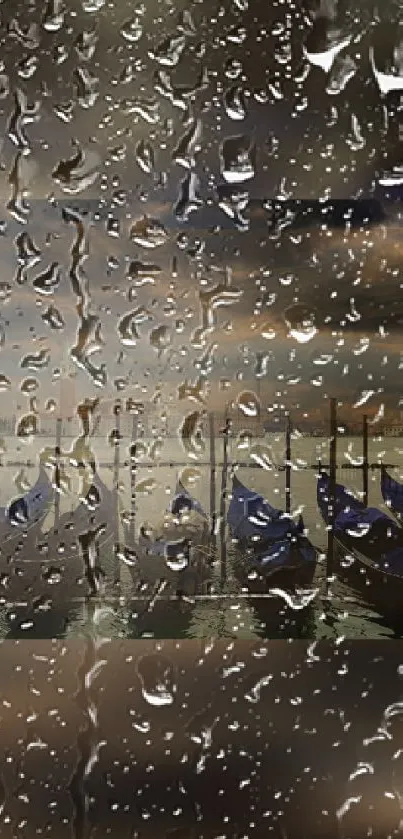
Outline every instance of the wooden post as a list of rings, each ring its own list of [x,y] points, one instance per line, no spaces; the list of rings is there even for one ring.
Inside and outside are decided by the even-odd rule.
[[[363,417],[363,501],[366,507],[368,505],[368,418],[366,414]]]
[[[137,463],[136,458],[137,454],[136,450],[137,422],[136,416],[133,416],[132,429],[132,442],[130,448],[130,476],[131,498],[131,508],[130,531],[130,547],[134,548],[136,536],[136,481],[137,477],[136,475]]]
[[[61,446],[62,424],[62,419],[60,416],[56,421],[56,433],[55,456],[55,485],[56,489],[54,511],[54,529],[56,533],[59,524],[60,514],[60,466]]]
[[[210,450],[210,521],[209,546],[210,562],[214,561],[216,549],[216,468],[215,445],[215,431],[214,414],[209,412],[209,428]]]
[[[285,489],[286,497],[286,503],[285,512],[290,515],[291,507],[291,422],[289,414],[287,417],[286,434],[286,485]]]
[[[335,550],[334,541],[335,503],[336,472],[337,466],[337,406],[336,399],[332,398],[330,402],[330,462],[328,512],[328,533],[327,566],[326,570],[327,578],[327,590],[328,592],[330,580],[333,574]]]
[[[119,481],[120,459],[120,415],[121,405],[117,402],[114,407],[114,415],[116,419],[115,432],[116,430],[116,437],[114,445],[114,484],[115,500],[114,523],[115,564],[114,565],[114,586],[118,587],[120,583],[120,561],[119,557],[120,551],[120,532],[119,509]]]
[[[223,430],[223,459],[220,502],[220,526],[221,570],[221,584],[224,585],[227,579],[227,561],[226,538],[226,502],[227,484],[228,462],[228,439],[231,426],[231,422],[226,414],[225,421],[225,426]]]

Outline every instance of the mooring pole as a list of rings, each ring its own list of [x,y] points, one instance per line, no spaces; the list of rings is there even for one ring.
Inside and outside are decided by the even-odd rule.
[[[287,417],[286,432],[286,464],[285,475],[286,479],[285,496],[285,512],[290,515],[291,507],[291,422],[289,414]]]
[[[368,504],[368,471],[369,467],[368,462],[368,418],[366,414],[363,417],[363,501],[366,507]]]
[[[327,593],[333,573],[335,553],[334,535],[335,513],[335,497],[336,481],[337,459],[337,406],[336,399],[332,398],[330,401],[330,463],[329,486],[328,509],[328,531],[327,564],[326,570],[327,580]]]
[[[209,412],[209,429],[210,451],[210,515],[209,546],[210,562],[213,562],[215,558],[216,548],[216,467],[215,444],[215,431],[214,412]]]
[[[136,416],[133,416],[132,427],[132,439],[129,452],[130,474],[131,501],[130,520],[130,547],[134,548],[136,536],[136,492],[137,470],[137,447],[136,443],[137,429],[137,420]]]
[[[223,459],[220,504],[220,515],[221,561],[220,565],[221,569],[221,582],[223,586],[226,583],[227,577],[227,559],[226,536],[226,503],[227,485],[228,463],[228,441],[231,424],[226,412],[225,421],[225,426],[223,430]]]
[[[54,530],[57,531],[60,517],[60,469],[61,447],[62,425],[62,418],[58,417],[56,421],[56,434],[55,457],[55,494],[54,517]]]
[[[115,427],[114,450],[114,491],[115,499],[114,522],[115,564],[114,562],[114,586],[119,588],[120,582],[120,531],[119,508],[119,483],[120,461],[120,429],[121,431],[120,420],[121,406],[118,401],[114,407],[114,414],[116,421]]]

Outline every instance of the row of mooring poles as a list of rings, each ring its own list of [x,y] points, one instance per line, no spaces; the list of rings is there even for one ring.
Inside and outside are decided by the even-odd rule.
[[[328,530],[327,561],[326,574],[328,587],[333,574],[334,569],[335,549],[334,529],[335,521],[335,501],[337,477],[337,435],[338,431],[337,420],[337,400],[333,397],[330,401],[330,455],[328,513]],[[368,489],[369,485],[368,478],[369,471],[368,450],[368,416],[364,414],[362,424],[363,446],[362,468],[363,480],[363,503],[368,507]]]
[[[219,514],[220,556],[221,582],[225,584],[227,577],[226,532],[226,507],[228,468],[229,464],[228,453],[229,438],[231,422],[226,413],[223,434],[223,461],[221,475],[221,485]],[[210,561],[214,559],[217,546],[217,518],[216,487],[217,473],[215,443],[215,428],[214,413],[209,413],[210,460],[210,508],[209,545]],[[116,419],[114,457],[114,484],[116,509],[115,514],[115,549],[117,557],[120,550],[119,521],[119,482],[120,460],[120,407],[117,403],[114,408],[114,414]],[[135,530],[136,508],[137,455],[136,450],[137,419],[133,416],[132,431],[132,439],[130,449],[130,459],[131,514],[130,535],[131,546],[134,547],[136,539]],[[115,567],[115,584],[119,585],[119,561]]]

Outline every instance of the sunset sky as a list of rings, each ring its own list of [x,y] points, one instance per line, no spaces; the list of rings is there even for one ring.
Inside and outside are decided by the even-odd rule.
[[[278,403],[297,413],[326,409],[328,397],[334,395],[355,414],[399,408],[402,310],[400,272],[403,243],[397,205],[391,209],[377,183],[379,168],[397,160],[382,127],[384,102],[369,63],[371,9],[363,7],[359,24],[348,11],[341,14],[340,27],[347,32],[360,31],[356,74],[338,97],[328,97],[326,72],[304,60],[303,45],[309,36],[310,51],[315,50],[314,2],[310,22],[299,6],[290,24],[284,9],[274,4],[268,20],[266,3],[253,4],[254,13],[239,9],[208,11],[199,3],[188,17],[181,5],[166,2],[156,16],[151,4],[134,16],[130,4],[117,3],[102,7],[95,17],[77,2],[68,6],[62,26],[45,25],[34,2],[30,5],[31,36],[20,31],[18,13],[4,8],[4,23],[11,33],[4,46],[6,80],[1,103],[6,130],[1,151],[2,233],[0,240],[2,345],[0,352],[0,373],[11,382],[2,403],[5,416],[25,411],[29,400],[18,391],[26,377],[38,377],[37,406],[42,413],[47,400],[60,394],[53,370],[76,371],[76,398],[134,396],[149,402],[161,382],[164,404],[187,413],[195,402],[178,402],[177,386],[205,374],[211,391],[206,405],[216,411],[245,389],[256,389],[256,363],[266,369],[259,386],[264,409]],[[364,202],[352,227],[334,214],[323,221],[317,205],[313,220],[302,216],[276,235],[270,225],[270,208],[263,202],[276,197],[307,200],[377,198],[383,202],[389,217],[368,220]],[[248,139],[255,177],[232,184],[222,176],[222,143],[241,133]],[[199,291],[224,282],[228,267],[240,299],[214,310],[213,328],[203,336]],[[91,366],[106,373],[102,389],[70,359],[81,317],[93,319]],[[80,264],[81,308],[69,274],[78,225],[62,218],[67,207],[81,213],[87,258]],[[165,226],[164,244],[149,249],[130,238],[131,227],[145,214]],[[199,179],[188,220],[179,220],[174,211],[190,168]],[[123,346],[116,330],[120,318],[139,309],[138,337],[132,346]],[[162,270],[145,284],[127,279],[127,268],[135,260],[155,264]],[[25,229],[39,254],[21,274],[16,241]],[[55,263],[61,274],[51,294],[38,294],[34,280]],[[154,24],[165,21],[166,38],[182,37],[181,57],[156,60],[168,47]],[[20,365],[25,356],[49,350],[49,363],[38,371]],[[56,308],[65,325],[53,330],[42,317],[50,305]],[[280,57],[285,41],[292,46],[294,74]],[[240,230],[228,215],[232,211],[249,218],[249,229]],[[300,318],[313,327],[310,341],[300,337]],[[353,116],[359,122],[363,140],[352,145]],[[40,60],[32,74],[23,62],[23,53]],[[157,93],[168,80],[161,74],[168,73],[174,94]],[[229,105],[237,83],[241,104]],[[197,93],[189,97],[183,89],[194,85]],[[255,62],[258,43],[262,61]],[[72,165],[78,151],[84,157]],[[200,132],[193,146],[189,137]]]

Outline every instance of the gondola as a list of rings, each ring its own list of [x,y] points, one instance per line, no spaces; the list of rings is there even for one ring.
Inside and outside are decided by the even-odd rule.
[[[54,497],[54,488],[44,468],[40,467],[38,478],[35,483],[25,494],[14,499],[5,507],[0,509],[0,534],[3,547],[5,543],[13,542],[20,537],[22,532],[34,527],[39,528],[47,514],[50,505]]]
[[[335,572],[337,576],[358,591],[365,601],[395,626],[403,627],[403,531],[391,517],[376,508],[367,507],[343,486],[336,483],[334,498],[334,510]],[[329,515],[330,479],[327,473],[322,471],[317,482],[317,498],[318,506],[325,524],[329,526]]]
[[[201,570],[198,555],[199,542],[206,536],[207,515],[201,505],[178,481],[175,493],[169,506],[169,512],[174,518],[172,525],[172,533],[158,537],[144,525],[139,526],[138,535],[134,531],[134,521],[123,521],[124,546],[121,557],[130,570],[134,589],[131,601],[132,623],[132,637],[186,637],[192,616],[193,609],[192,594],[200,593],[197,588],[209,577],[208,568]],[[205,524],[192,530],[182,522],[183,513],[198,512]]]
[[[403,525],[403,485],[391,477],[383,465],[381,468],[381,491],[382,497],[386,505],[389,509],[391,513],[399,524]]]
[[[296,524],[291,516],[272,506],[260,495],[244,486],[234,474],[232,485],[231,501],[228,508],[227,521],[231,535],[242,553],[242,563],[247,577],[252,579],[255,572],[263,583],[266,589],[274,587],[289,590],[307,587],[312,584],[317,563],[318,551],[304,534],[304,523],[301,515]]]
[[[55,637],[63,637],[72,615],[80,611],[80,601],[97,593],[98,586],[110,580],[114,561],[113,524],[115,497],[95,472],[90,486],[75,509],[62,515],[57,523],[44,532],[41,527],[32,527],[21,532],[19,542],[5,540],[2,547],[2,566],[6,576],[4,604],[10,629],[10,637]]]

